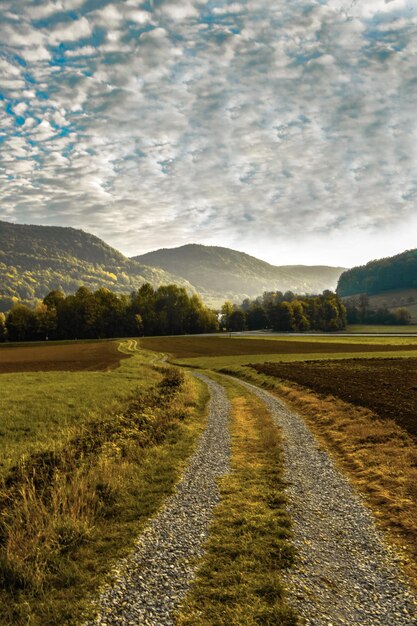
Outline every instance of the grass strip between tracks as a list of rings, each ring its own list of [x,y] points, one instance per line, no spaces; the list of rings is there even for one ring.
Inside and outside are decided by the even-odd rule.
[[[109,578],[109,571],[134,545],[136,537],[172,491],[204,427],[203,416],[208,395],[205,386],[172,368],[159,368],[159,382],[149,389],[137,392],[119,413],[84,422],[62,448],[55,447],[27,457],[6,474],[0,483],[0,610],[2,626],[50,626],[80,624],[89,610],[90,601],[98,592],[99,585]]]
[[[206,547],[206,552],[194,583],[177,618],[177,626],[253,626],[257,625],[292,626],[298,623],[296,614],[287,606],[281,580],[282,570],[292,564],[294,556],[289,540],[291,535],[289,518],[286,511],[283,478],[282,480],[283,463],[280,433],[262,403],[239,385],[223,377],[213,377],[227,387],[233,410],[231,428],[232,444],[231,473],[220,481],[221,501],[215,512]]]
[[[417,440],[391,419],[382,419],[374,412],[364,407],[354,405],[331,395],[319,394],[315,391],[299,384],[258,372],[248,367],[230,368],[227,372],[275,393],[303,417],[312,432],[332,457],[338,467],[362,495],[373,514],[379,526],[385,533],[388,542],[394,547],[402,567],[413,587],[417,591]]]

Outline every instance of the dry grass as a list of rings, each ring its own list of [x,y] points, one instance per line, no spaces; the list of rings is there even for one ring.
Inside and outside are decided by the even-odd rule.
[[[287,381],[279,382],[275,379],[254,373],[244,374],[252,382],[268,387],[287,402],[304,417],[311,430],[333,457],[339,467],[363,495],[379,524],[400,553],[404,568],[417,590],[417,441],[392,420],[381,419],[372,411],[348,403],[332,396],[319,395],[304,387]]]
[[[281,571],[292,563],[293,553],[288,541],[290,524],[285,508],[282,477],[282,455],[280,433],[259,401],[241,388],[222,379],[233,397],[232,446],[232,472],[221,481],[221,504],[217,507],[206,547],[206,553],[194,584],[186,599],[176,623],[180,626],[253,626],[258,625],[295,626],[298,622],[294,612],[286,606],[281,580]]]

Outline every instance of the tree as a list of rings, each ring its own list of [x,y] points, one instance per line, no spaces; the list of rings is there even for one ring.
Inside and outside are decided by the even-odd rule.
[[[294,315],[291,303],[287,302],[279,302],[270,308],[270,319],[273,329],[279,331],[294,331],[296,327]]]
[[[6,321],[6,317],[4,313],[0,311],[0,342],[4,342],[6,340],[7,332]]]
[[[229,301],[227,301],[222,305],[221,310],[221,326],[227,330],[229,330],[230,321],[230,317],[233,312],[234,309],[232,303]]]
[[[232,331],[237,332],[245,330],[246,322],[246,317],[244,312],[238,309],[232,312],[229,317],[229,330]]]
[[[37,334],[40,339],[50,338],[54,338],[57,328],[57,314],[55,306],[48,307],[45,303],[38,303],[35,308],[35,313],[37,320]]]
[[[294,315],[295,326],[296,330],[301,331],[305,331],[310,328],[310,324],[306,314],[306,307],[304,303],[298,299],[294,299],[291,303],[293,315]]]
[[[7,316],[6,321],[7,332],[8,336],[11,341],[24,341],[37,339],[37,332],[38,326],[37,317],[34,311],[25,305],[21,304],[16,304],[11,310]]]
[[[246,318],[247,324],[249,330],[258,330],[267,328],[268,324],[268,319],[266,314],[263,308],[260,304],[254,303],[249,309],[246,314]]]
[[[57,310],[64,300],[65,299],[65,295],[63,291],[59,290],[54,290],[49,293],[45,297],[42,302],[49,308],[54,308]]]
[[[411,316],[407,309],[403,308],[400,308],[393,311],[392,312],[395,324],[402,325],[400,324],[406,325],[410,324],[411,320]]]

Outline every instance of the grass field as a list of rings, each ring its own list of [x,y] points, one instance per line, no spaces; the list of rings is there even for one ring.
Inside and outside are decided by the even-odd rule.
[[[73,355],[77,352],[80,371],[27,371],[39,364],[39,351],[31,347],[15,347],[11,349],[15,355],[13,366],[16,370],[23,364],[23,373],[4,373],[0,375],[0,475],[18,460],[35,452],[61,445],[72,433],[73,428],[83,422],[118,411],[126,399],[138,389],[145,390],[158,379],[157,373],[149,367],[151,359],[147,356],[129,351],[130,341],[98,344],[103,346],[102,351],[96,348],[97,344],[85,343],[70,347]],[[61,351],[68,357],[67,345],[47,346],[39,350],[54,357]],[[108,371],[90,371],[94,358],[98,367],[102,367],[104,355],[108,358],[105,368],[111,363],[112,369]],[[56,363],[46,364],[52,370],[64,363],[66,359],[58,357]],[[92,346],[92,359],[87,355],[88,347]],[[116,361],[121,362],[120,368],[113,369]],[[31,354],[36,358],[31,363],[27,354]],[[10,349],[0,348],[0,361],[4,350]],[[83,370],[87,363],[89,370]]]
[[[4,459],[0,474],[0,610],[2,626],[51,626],[83,623],[93,597],[115,563],[127,554],[144,525],[172,491],[204,427],[204,413],[208,393],[203,385],[178,371],[155,363],[155,356],[136,353],[134,341],[127,341],[120,347],[132,357],[122,359],[120,367],[109,371],[69,371],[29,372],[1,374],[0,451]]]

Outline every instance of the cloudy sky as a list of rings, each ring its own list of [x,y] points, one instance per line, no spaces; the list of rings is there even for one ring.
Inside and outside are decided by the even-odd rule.
[[[417,0],[253,0],[230,2],[222,0],[0,0],[0,219],[22,223],[74,226],[92,232],[128,255],[195,242],[233,247],[277,264],[299,263],[349,266],[417,246]]]

